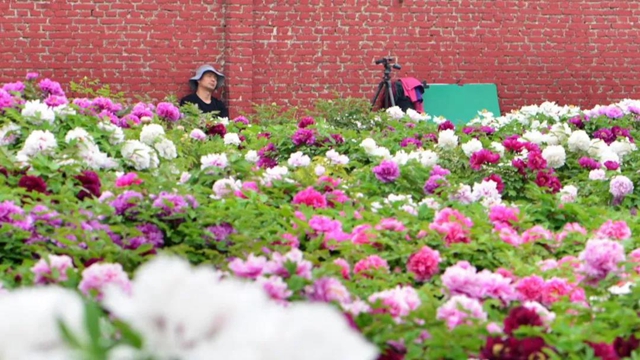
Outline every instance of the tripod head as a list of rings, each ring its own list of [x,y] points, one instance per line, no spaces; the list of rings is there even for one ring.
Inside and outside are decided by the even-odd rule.
[[[385,80],[389,80],[392,69],[400,70],[402,66],[396,63],[395,64],[395,59],[392,57],[386,57],[375,60],[375,64],[377,65],[381,64],[385,67],[384,74],[384,78]]]

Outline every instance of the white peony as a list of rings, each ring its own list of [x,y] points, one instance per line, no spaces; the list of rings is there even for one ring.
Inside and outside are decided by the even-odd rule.
[[[74,291],[56,286],[48,286],[46,287],[38,287],[20,288],[7,293],[3,293],[0,297],[0,317],[2,321],[0,328],[0,359],[22,359],[27,360],[36,359],[52,359],[59,360],[76,358],[74,352],[68,345],[58,327],[58,319],[62,321],[82,342],[86,342],[86,331],[84,327],[84,305],[79,295]]]
[[[231,195],[236,191],[242,189],[242,183],[240,180],[236,180],[232,178],[224,178],[216,181],[212,188],[214,195],[212,195],[212,198],[217,199],[221,199],[229,195]]]
[[[376,141],[370,138],[366,138],[360,143],[360,147],[362,147],[365,151],[368,154],[372,154],[375,150],[377,147]]]
[[[568,142],[568,147],[569,151],[574,152],[581,151],[585,151],[589,150],[591,144],[591,140],[588,134],[583,130],[577,130],[572,133],[569,137]]]
[[[18,161],[25,162],[38,154],[45,154],[47,155],[52,154],[58,145],[54,135],[49,130],[33,130],[26,139],[22,149],[16,154]]]
[[[292,304],[286,308],[271,300],[259,284],[228,277],[208,266],[191,267],[187,261],[177,257],[157,256],[139,268],[132,283],[132,295],[128,296],[116,287],[106,288],[103,303],[115,316],[127,322],[144,337],[143,353],[159,359],[171,359],[176,358],[197,360],[214,359],[228,359],[285,360],[302,359],[375,360],[378,350],[366,341],[362,335],[350,328],[346,320],[338,310],[327,304]]]
[[[109,141],[112,145],[116,145],[121,143],[125,141],[125,136],[123,130],[119,127],[109,122],[98,122],[98,127],[106,132],[110,134]]]
[[[548,166],[554,168],[558,168],[564,165],[566,160],[566,153],[564,147],[560,145],[551,145],[547,147],[542,151],[542,156],[547,162]]]
[[[170,139],[163,138],[156,142],[154,146],[160,157],[167,159],[175,159],[177,156],[177,150],[175,145]]]
[[[228,133],[224,135],[223,141],[225,145],[233,145],[237,146],[241,144],[241,141],[238,134],[236,133]]]
[[[25,103],[23,108],[21,112],[22,116],[29,119],[33,124],[38,125],[45,123],[53,124],[55,117],[55,113],[53,109],[44,103],[39,100],[30,100]]]
[[[10,122],[2,127],[0,130],[0,146],[4,146],[13,144],[16,140],[19,134],[20,127],[14,123]]]
[[[482,144],[478,139],[474,138],[469,141],[461,146],[462,149],[466,156],[471,157],[473,153],[482,149],[483,149],[483,145]]]
[[[394,106],[387,109],[386,108],[386,113],[392,118],[397,120],[403,118],[405,114],[400,107],[396,106]]]
[[[288,164],[293,167],[304,167],[308,166],[311,162],[311,158],[300,151],[294,153],[293,153],[292,153],[289,158],[288,160]]]
[[[77,127],[73,129],[69,131],[68,131],[65,137],[65,142],[69,143],[72,141],[76,140],[79,142],[89,142],[93,143],[94,140],[92,136],[84,129],[80,127]]]
[[[212,167],[225,168],[228,166],[228,161],[227,157],[225,153],[216,153],[212,154],[209,154],[201,157],[201,170]]]
[[[391,159],[391,155],[389,149],[388,149],[384,147],[377,147],[370,155],[384,158],[385,159]]]
[[[498,153],[501,157],[505,157],[504,156],[505,147],[500,143],[495,141],[491,143],[490,148],[494,151]]]
[[[621,140],[619,139],[615,141],[609,145],[610,150],[621,158],[629,154],[637,149],[636,144],[632,143],[626,137]]]
[[[437,164],[438,160],[438,156],[436,152],[429,150],[424,150],[426,151],[421,151],[419,154],[418,161],[425,167],[431,167]]]
[[[564,203],[568,203],[576,201],[578,189],[576,186],[572,185],[566,185],[559,191],[561,202]]]
[[[158,167],[159,161],[156,152],[152,148],[140,141],[136,140],[128,140],[123,145],[121,149],[121,154],[125,160],[137,170],[141,170]]]
[[[393,161],[399,165],[404,165],[411,159],[411,155],[405,152],[404,149],[400,149],[393,157]]]
[[[349,158],[345,155],[342,155],[336,152],[335,150],[331,149],[326,153],[326,157],[330,160],[332,164],[339,165],[345,165],[349,162]]]
[[[599,157],[602,153],[610,151],[609,146],[603,140],[599,139],[592,139],[589,146],[588,151],[589,156],[594,157]]]
[[[418,112],[413,109],[409,108],[410,109],[407,109],[406,113],[412,121],[417,122],[424,121],[428,121],[432,117],[427,114],[422,114]]]
[[[606,174],[605,170],[601,169],[594,169],[589,172],[589,179],[592,180],[596,181],[599,180],[605,180],[606,178]]]
[[[599,154],[598,159],[602,164],[603,164],[608,161],[612,161],[617,163],[621,163],[620,158],[617,154],[610,150],[609,150]]]
[[[63,104],[52,108],[53,112],[54,111],[55,115],[65,120],[67,116],[71,115],[75,115],[77,114],[76,110],[69,106],[69,104]]]
[[[454,130],[448,129],[440,132],[438,138],[438,146],[446,150],[454,149],[458,144],[458,136],[456,135],[455,134]]]
[[[287,167],[283,166],[274,166],[276,167],[269,168],[265,170],[263,177],[261,180],[262,185],[263,184],[270,184],[272,181],[277,180],[286,180],[284,175],[287,175],[289,171]]]
[[[256,150],[249,150],[244,157],[246,161],[254,163],[258,161],[259,160],[259,156]]]
[[[541,131],[535,130],[529,130],[531,131],[527,131],[523,134],[522,138],[528,141],[536,144],[540,144],[544,142],[546,138],[547,137],[540,132]]]
[[[157,124],[148,124],[144,125],[140,133],[140,141],[148,145],[152,145],[158,140],[163,137],[164,137],[165,133],[164,129],[161,125]]]

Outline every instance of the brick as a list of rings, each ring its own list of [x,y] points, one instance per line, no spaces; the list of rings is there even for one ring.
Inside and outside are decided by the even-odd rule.
[[[223,63],[230,80],[221,95],[229,98],[233,114],[250,110],[247,99],[306,107],[318,98],[332,97],[331,92],[371,95],[382,71],[372,63],[375,58],[388,55],[398,57],[404,68],[396,75],[411,76],[436,82],[498,82],[501,105],[505,111],[527,104],[539,103],[545,99],[587,107],[640,93],[640,86],[627,76],[640,69],[640,56],[633,45],[640,34],[634,24],[640,12],[640,3],[625,1],[579,1],[579,6],[568,0],[553,2],[514,0],[469,0],[422,2],[406,0],[401,4],[394,0],[289,0],[277,2],[262,0],[191,0],[183,4],[169,0],[95,1],[77,0],[73,2],[5,2],[1,4],[3,37],[0,46],[8,50],[0,54],[0,83],[23,77],[25,67],[41,68],[42,73],[66,82],[88,74],[130,94],[143,93],[160,100],[170,92],[187,92],[184,81],[198,64],[205,62]],[[159,71],[166,72],[164,77],[153,76]]]

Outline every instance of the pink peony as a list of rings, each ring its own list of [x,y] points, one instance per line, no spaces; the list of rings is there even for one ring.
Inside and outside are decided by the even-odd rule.
[[[439,271],[439,264],[441,261],[440,255],[438,251],[434,250],[427,246],[423,246],[420,250],[409,257],[407,264],[407,270],[413,273],[418,281],[422,282],[427,281]]]
[[[411,287],[406,287],[398,285],[398,286],[392,289],[379,292],[372,294],[368,299],[370,303],[374,304],[378,301],[380,301],[384,308],[377,311],[378,312],[388,313],[398,322],[400,322],[402,317],[409,315],[413,311],[417,309],[421,305],[421,301],[415,289]]]
[[[625,255],[623,246],[618,242],[606,239],[592,239],[587,242],[584,251],[580,253],[579,258],[582,261],[581,272],[594,279],[599,280],[605,278],[608,274],[619,270],[619,263],[625,260]]]
[[[522,242],[527,243],[534,242],[540,240],[549,240],[554,238],[554,234],[550,231],[539,225],[537,225],[525,231],[522,235]]]
[[[34,281],[37,284],[44,284],[60,282],[68,280],[67,269],[74,269],[72,258],[66,255],[48,255],[48,261],[43,258],[40,259],[31,269],[35,276]]]
[[[123,175],[117,178],[115,184],[116,187],[127,187],[135,184],[136,185],[143,183],[143,180],[138,177],[137,173],[133,172],[131,172]]]
[[[339,258],[333,261],[333,263],[341,268],[341,273],[343,278],[348,280],[349,278],[350,280],[350,266],[348,262],[344,259],[343,258]]]
[[[161,102],[157,104],[156,111],[158,116],[163,119],[172,122],[178,121],[181,116],[179,109],[174,105],[170,103],[166,102]]]
[[[293,199],[293,204],[303,204],[315,208],[327,208],[327,201],[325,197],[311,186],[301,191],[296,194]]]
[[[190,133],[190,138],[197,140],[202,141],[206,140],[207,136],[205,132],[200,129],[193,129]]]
[[[385,230],[401,232],[406,230],[404,224],[400,221],[394,218],[385,218],[380,221],[378,225],[376,225],[375,229],[378,230]]]
[[[500,238],[504,242],[514,246],[518,246],[523,243],[523,239],[517,231],[510,226],[503,226],[499,227],[496,227]]]
[[[235,275],[241,277],[254,279],[262,275],[267,264],[267,259],[263,256],[255,256],[254,254],[250,254],[245,262],[242,259],[238,258],[233,259],[229,264],[229,269],[233,271]]]
[[[512,283],[512,279],[504,276],[498,273],[494,273],[486,269],[476,274],[476,280],[480,286],[480,291],[477,298],[483,298],[488,297],[498,299],[507,304],[518,298]]]
[[[372,226],[368,224],[363,224],[355,227],[352,231],[351,237],[351,241],[355,244],[370,244],[372,239],[376,236],[369,231],[367,231],[372,229]]]
[[[480,298],[482,291],[481,284],[477,281],[476,272],[476,268],[474,267],[466,261],[458,261],[455,265],[451,266],[446,269],[441,277],[442,284],[448,291],[449,295],[465,295],[474,298]]]
[[[545,286],[545,281],[542,277],[535,275],[530,276],[522,278],[516,283],[515,288],[521,301],[536,301],[540,302],[542,298],[543,293]]]
[[[315,301],[330,302],[335,301],[341,304],[351,302],[351,296],[347,288],[337,279],[330,277],[324,277],[315,281],[313,285],[307,287],[305,291],[309,299]]]
[[[272,254],[272,260],[265,265],[265,273],[274,274],[284,277],[288,277],[295,275],[308,279],[312,279],[311,271],[314,265],[309,261],[303,259],[303,253],[298,248],[294,248],[284,255],[277,252]],[[296,270],[294,274],[290,274],[285,265],[287,263],[294,263],[296,266]]]
[[[268,295],[273,299],[279,302],[285,302],[293,293],[288,287],[287,283],[279,276],[271,276],[269,277],[259,276],[256,280],[257,283],[261,285]]]
[[[115,263],[95,263],[82,271],[82,279],[79,285],[80,291],[89,297],[92,292],[97,292],[97,299],[101,300],[103,295],[103,291],[106,286],[114,285],[118,287],[127,294],[131,294],[131,283],[127,274],[123,269],[121,264]]]
[[[444,304],[437,309],[437,319],[445,321],[449,330],[451,330],[460,325],[467,324],[473,324],[471,318],[483,321],[487,321],[487,315],[479,301],[462,295],[455,295]]]
[[[317,232],[322,233],[328,233],[343,229],[342,228],[342,223],[338,220],[334,220],[326,216],[322,215],[313,215],[309,223],[310,227]]]
[[[587,230],[577,223],[566,223],[561,233],[557,234],[556,239],[558,242],[562,242],[570,233],[577,233],[585,235],[587,234]]]
[[[618,221],[607,220],[596,232],[596,237],[602,239],[626,240],[630,238],[632,234],[630,228],[624,220]]]
[[[376,178],[380,181],[384,183],[388,183],[393,182],[400,177],[400,169],[397,163],[391,160],[383,160],[379,165],[375,166],[372,170]]]
[[[490,208],[489,218],[494,225],[499,224],[506,224],[513,225],[519,221],[518,217],[520,210],[516,207],[511,207],[503,205],[495,205]]]
[[[623,175],[619,175],[613,177],[610,182],[610,192],[614,197],[616,199],[620,199],[627,195],[632,193],[634,189],[633,182],[627,177]]]
[[[469,237],[470,229],[468,229],[474,225],[471,219],[464,216],[457,210],[450,208],[445,208],[436,212],[434,220],[429,226],[429,229],[437,231],[445,236],[444,240],[447,245],[450,245],[454,243],[468,243],[472,240]]]
[[[354,267],[354,273],[356,274],[364,272],[369,272],[369,270],[378,269],[389,270],[389,267],[386,261],[382,258],[376,255],[371,255],[357,262]]]

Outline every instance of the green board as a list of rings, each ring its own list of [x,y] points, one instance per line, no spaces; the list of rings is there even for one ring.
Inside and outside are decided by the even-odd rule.
[[[452,84],[427,84],[429,85],[424,94],[424,111],[431,116],[442,116],[457,125],[465,124],[477,116],[478,111],[487,110],[493,113],[496,117],[501,115],[500,111],[497,93],[497,88],[495,84],[466,84],[462,85]]]

